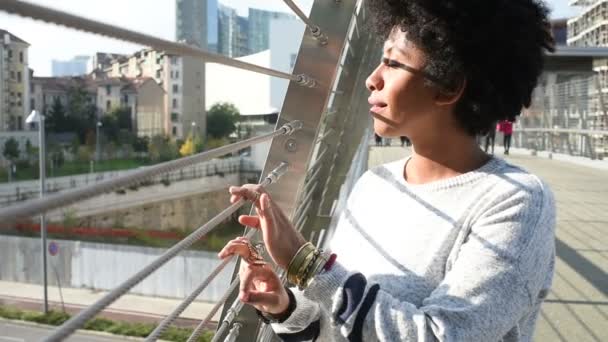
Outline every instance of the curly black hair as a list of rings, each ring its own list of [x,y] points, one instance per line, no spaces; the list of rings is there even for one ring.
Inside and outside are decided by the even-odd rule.
[[[405,32],[408,39],[424,52],[427,59],[426,72],[442,81],[440,88],[445,91],[455,91],[465,82],[465,88],[462,96],[455,108],[455,117],[469,135],[486,134],[496,122],[503,120],[513,121],[523,108],[530,107],[532,92],[542,71],[545,51],[555,51],[548,16],[549,10],[542,1],[534,0],[370,0],[367,5],[373,17],[373,28],[381,39],[386,39],[394,28],[398,28]]]

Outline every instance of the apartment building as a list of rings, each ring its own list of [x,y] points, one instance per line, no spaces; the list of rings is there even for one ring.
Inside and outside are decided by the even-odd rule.
[[[70,91],[74,89],[85,90],[87,101],[97,107],[97,114],[99,118],[118,107],[129,108],[134,129],[138,136],[151,136],[165,133],[162,121],[165,109],[164,100],[164,91],[152,78],[142,77],[129,78],[125,77],[94,77],[90,75],[85,77],[33,77],[32,82],[31,107],[44,114],[48,114],[56,100],[66,107],[69,101]]]
[[[28,64],[28,52],[29,44],[13,34],[5,30],[0,29],[0,131],[10,131],[23,130],[25,126],[25,119],[29,113],[30,74]]]
[[[110,78],[122,77],[133,78],[146,77],[154,80],[163,90],[164,109],[161,122],[163,133],[177,139],[184,139],[192,129],[197,130],[199,134],[204,135],[206,131],[206,115],[204,97],[204,75],[205,71],[204,64],[199,58],[174,56],[161,51],[146,49],[127,57],[115,60],[103,72]]]

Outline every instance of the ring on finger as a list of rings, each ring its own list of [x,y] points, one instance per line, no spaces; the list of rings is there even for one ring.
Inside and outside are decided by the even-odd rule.
[[[247,242],[247,247],[249,251],[249,255],[246,259],[247,262],[251,264],[255,264],[259,261],[263,261],[264,260],[261,256],[256,248],[249,242]]]
[[[251,202],[256,202],[259,198],[261,194],[259,194],[261,193],[257,191],[253,191],[254,195],[253,199],[250,199]]]

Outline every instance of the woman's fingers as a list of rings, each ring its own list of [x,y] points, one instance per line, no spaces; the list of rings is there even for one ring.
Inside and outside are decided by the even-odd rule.
[[[239,216],[238,220],[240,224],[254,228],[260,228],[260,219],[258,216],[242,215],[240,216]]]
[[[262,193],[266,193],[265,189],[261,185],[253,184],[246,184],[240,187],[232,186],[229,189],[231,196],[230,202],[233,203],[241,199],[242,198],[246,200],[253,201],[257,202],[257,201]]]
[[[238,238],[230,241],[217,255],[222,259],[228,257],[235,254],[240,256],[245,259],[249,256],[250,252],[249,248],[247,244],[249,240],[242,238]]]
[[[249,290],[246,294],[246,300],[240,299],[244,302],[253,305],[275,306],[279,304],[280,297],[277,293],[256,291],[254,290]]]

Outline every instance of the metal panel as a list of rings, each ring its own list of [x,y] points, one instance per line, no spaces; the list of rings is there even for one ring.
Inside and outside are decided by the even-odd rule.
[[[328,1],[316,0],[313,5],[309,18],[315,23],[319,23],[320,28],[327,38],[326,44],[314,38],[309,29],[305,32],[294,69],[294,74],[306,74],[316,81],[316,87],[308,88],[292,83],[288,87],[284,103],[277,125],[294,120],[303,121],[303,128],[289,137],[277,137],[272,142],[264,173],[279,162],[289,162],[289,170],[278,186],[272,185],[267,188],[279,206],[291,217],[295,211],[297,195],[302,187],[306,172],[314,147],[322,116],[327,104],[329,94],[337,74],[337,67],[344,47],[348,28],[356,5],[356,0]],[[256,315],[250,306],[245,306],[237,321],[243,323],[237,341],[250,341],[257,333],[260,324]],[[227,303],[231,304],[236,297],[236,290]],[[225,305],[222,320],[225,316],[227,309],[230,305]]]

